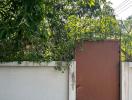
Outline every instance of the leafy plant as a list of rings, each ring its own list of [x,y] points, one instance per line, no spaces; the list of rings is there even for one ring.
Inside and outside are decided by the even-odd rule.
[[[109,2],[107,2],[104,0],[2,0],[0,3],[0,62],[17,61],[35,61],[39,62],[44,61],[71,61],[74,57],[74,51],[77,41],[84,39],[92,40],[96,40],[114,38],[118,32],[118,28],[117,21],[114,16],[113,10]]]
[[[120,21],[120,26],[122,35],[121,33],[121,53],[122,61],[132,61],[132,25],[131,27],[132,21],[132,17],[130,16],[125,20]]]

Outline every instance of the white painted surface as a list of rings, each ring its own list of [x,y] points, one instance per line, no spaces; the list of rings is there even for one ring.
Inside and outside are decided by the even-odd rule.
[[[72,62],[70,66],[69,67],[69,100],[76,100],[76,62]]]
[[[0,64],[0,100],[68,100],[69,97],[68,92],[68,71],[65,71],[65,73],[61,73],[61,72],[55,70],[54,67],[50,67],[51,65],[55,66],[55,62],[48,64],[47,63],[48,67],[42,67],[42,66],[46,66],[46,64],[42,64],[41,63],[41,67],[36,67],[40,65],[35,65],[35,66],[31,63],[27,63],[27,67],[25,63],[22,63],[22,64],[18,66],[16,63],[10,64]],[[74,99],[69,99],[72,100],[76,100]],[[33,66],[35,67],[32,67]],[[75,89],[75,86],[74,87]]]
[[[132,62],[123,62],[122,65],[122,100],[132,100]]]
[[[129,100],[132,100],[132,68],[129,67]]]
[[[128,88],[129,90],[129,83],[128,82],[129,78],[128,80],[129,76],[128,78],[129,75],[128,70],[129,72],[128,67],[128,63],[124,62],[123,61],[121,68],[122,66],[121,71],[121,78],[122,84],[121,91],[122,89],[121,97],[122,95],[122,100],[129,100],[129,93]]]
[[[29,67],[30,66],[36,66],[34,67],[38,66],[41,67],[39,66],[45,67],[49,66],[52,67],[57,66],[57,61],[47,62],[42,62],[38,63],[32,62],[24,61],[20,64],[16,62],[2,63],[0,63],[0,66],[18,66],[16,67],[24,66],[28,67],[27,66]],[[66,66],[68,64],[65,62],[61,61],[62,65],[62,66]],[[76,61],[71,61],[74,62]],[[58,62],[59,62],[59,61],[58,60]]]

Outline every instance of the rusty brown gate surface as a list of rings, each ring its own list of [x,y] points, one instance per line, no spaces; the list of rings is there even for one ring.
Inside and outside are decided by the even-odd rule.
[[[77,47],[76,50],[76,54],[77,72],[77,100],[120,100],[120,48],[119,43],[118,41],[110,40],[106,40],[108,41],[103,41],[91,42],[85,41],[82,45]]]

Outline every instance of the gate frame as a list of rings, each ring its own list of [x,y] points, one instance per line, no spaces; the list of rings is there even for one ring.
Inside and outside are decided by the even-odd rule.
[[[67,100],[76,100],[76,61],[71,61],[71,62],[68,68],[68,81],[67,79],[68,83],[68,97],[69,99]],[[22,62],[21,63],[21,64],[16,63],[18,62],[10,62],[0,63],[0,67],[7,67],[5,66],[14,67],[12,66],[17,67],[26,67],[24,66],[29,67],[38,67],[36,66],[43,67],[56,67],[57,65],[57,61],[47,62],[36,63],[32,62],[24,61]],[[66,62],[62,61],[62,66],[67,66]]]

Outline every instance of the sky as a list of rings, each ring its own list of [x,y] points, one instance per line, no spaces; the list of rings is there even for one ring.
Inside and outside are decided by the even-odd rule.
[[[112,6],[114,9],[118,20],[119,19],[125,19],[129,16],[132,15],[132,0],[108,0],[111,1],[113,3]]]

